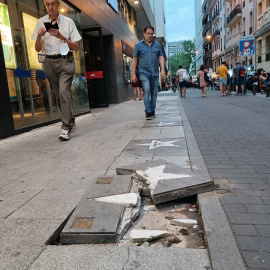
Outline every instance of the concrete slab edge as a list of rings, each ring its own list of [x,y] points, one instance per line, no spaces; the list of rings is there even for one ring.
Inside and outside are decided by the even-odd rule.
[[[246,269],[243,259],[239,250],[226,216],[218,196],[215,192],[210,192],[206,193],[198,194],[198,203],[202,220],[205,236],[206,244],[207,242],[211,262],[213,270],[224,270],[233,269],[242,270]],[[184,131],[186,138],[189,155],[192,167],[198,166],[209,175],[207,168],[204,162],[200,151],[191,127],[179,96],[178,94],[179,106],[183,123]],[[199,159],[201,163],[197,163]]]

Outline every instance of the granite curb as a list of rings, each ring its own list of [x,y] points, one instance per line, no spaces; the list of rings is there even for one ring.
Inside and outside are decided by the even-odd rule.
[[[225,213],[221,204],[217,192],[209,192],[198,195],[198,203],[202,221],[207,246],[209,253],[211,264],[213,270],[224,270],[233,269],[242,270],[247,269],[244,262],[234,237]],[[179,95],[178,96],[180,112],[182,118],[185,136],[187,142],[187,146],[192,168],[200,168],[204,174],[209,174],[194,135],[186,114]]]

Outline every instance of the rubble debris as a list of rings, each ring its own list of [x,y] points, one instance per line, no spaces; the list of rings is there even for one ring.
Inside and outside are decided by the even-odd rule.
[[[132,242],[146,242],[151,241],[155,239],[166,237],[170,235],[171,234],[167,231],[161,230],[132,230],[130,234],[130,238],[134,241]]]
[[[169,239],[163,244],[167,247],[173,246],[171,245],[173,244],[177,244],[181,242],[181,240],[175,236],[175,237]]]
[[[147,187],[143,187],[140,191],[140,196],[143,197],[151,197],[151,193],[149,188]]]
[[[194,225],[193,228],[193,229],[195,232],[199,230],[199,226],[198,225]]]
[[[166,218],[165,219],[171,220],[175,218],[174,217],[169,215],[168,215],[164,217]]]
[[[153,211],[157,211],[157,209],[155,205],[144,205],[143,207],[143,211],[147,211],[148,212]]]
[[[217,191],[217,193],[222,194],[232,193],[232,191],[230,190],[219,190],[221,191]]]
[[[197,221],[196,220],[188,219],[172,219],[170,224],[173,225],[177,226],[190,227],[194,227],[192,226],[197,225]]]
[[[188,231],[185,229],[181,229],[179,232],[183,235],[189,235]],[[194,226],[195,226],[195,225],[194,224]]]
[[[150,244],[148,242],[144,242],[141,246],[142,247],[150,247]]]
[[[104,202],[118,204],[128,207],[132,207],[137,206],[139,200],[139,196],[137,194],[133,193],[129,193],[125,194],[121,194],[109,196],[102,197],[89,199],[92,200]]]

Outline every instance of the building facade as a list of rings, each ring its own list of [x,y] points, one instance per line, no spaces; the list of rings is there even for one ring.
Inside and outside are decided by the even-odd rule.
[[[167,63],[167,40],[166,23],[165,0],[149,0],[150,5],[152,9],[156,24],[155,34],[156,38],[156,42],[157,41],[161,44],[166,63]]]
[[[212,19],[211,4],[212,0],[205,0],[202,7],[203,18],[202,19],[203,30],[202,34],[203,38],[203,53],[204,53],[203,57],[203,61],[204,65],[208,68],[212,68]]]
[[[149,1],[145,0],[136,1],[128,0],[104,0],[96,1],[92,0],[68,1],[63,0],[61,4],[60,12],[73,19],[83,39],[79,43],[80,48],[78,52],[74,52],[76,71],[72,85],[72,102],[74,115],[78,115],[90,112],[90,108],[99,107],[105,107],[113,103],[119,103],[131,99],[133,95],[131,84],[131,66],[134,46],[143,36],[143,30],[146,25],[155,25],[155,19]],[[0,28],[1,32],[0,47],[1,90],[0,95],[0,138],[17,134],[40,126],[59,121],[60,113],[55,97],[43,71],[42,62],[42,53],[38,54],[33,47],[35,42],[31,39],[37,20],[47,13],[42,0],[0,0]]]
[[[256,11],[255,21],[254,23],[255,29],[255,33],[254,33],[256,40],[256,69],[261,68],[263,68],[265,71],[270,72],[270,0],[257,0],[254,4],[254,8]]]
[[[204,14],[203,20],[204,56],[204,63],[207,67],[211,67],[215,72],[222,61],[229,60],[229,67],[232,68],[237,61],[245,61],[248,66],[254,67],[255,61],[255,56],[245,57],[241,57],[239,54],[239,38],[245,36],[253,36],[255,31],[258,31],[261,26],[255,30],[257,21],[262,21],[261,16],[257,20],[256,9],[257,5],[253,4],[258,0],[251,1],[245,0],[205,0],[203,4],[202,10]],[[262,0],[258,5],[264,7],[265,12],[261,8],[261,13],[267,13],[268,4],[267,0]],[[257,53],[260,52],[260,39],[259,37],[264,30],[261,32],[257,32],[258,40],[256,44],[257,49]],[[266,42],[261,41],[261,43],[266,45]],[[263,27],[267,33],[267,28]],[[265,50],[265,56],[268,51]],[[264,21],[266,25],[268,22]],[[261,38],[262,41],[265,38]],[[257,58],[256,60],[262,60]]]
[[[203,15],[202,8],[203,0],[196,0],[194,1],[195,7],[195,40],[196,60],[196,73],[197,73],[200,67],[204,62],[203,61],[203,54],[204,56],[203,45],[204,40],[203,37],[203,27],[202,23]]]

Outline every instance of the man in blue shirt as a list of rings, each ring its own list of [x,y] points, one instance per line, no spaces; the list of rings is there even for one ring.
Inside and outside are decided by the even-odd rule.
[[[151,25],[144,28],[144,39],[136,44],[133,57],[132,68],[132,81],[136,84],[137,78],[135,74],[137,63],[140,75],[140,79],[142,83],[144,103],[145,107],[146,119],[149,120],[155,117],[156,102],[157,98],[159,75],[159,64],[161,69],[161,77],[166,79],[165,68],[165,64],[164,57],[162,52],[161,45],[153,39],[154,29]]]

